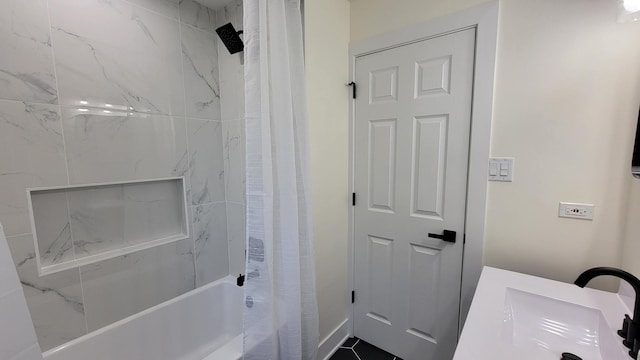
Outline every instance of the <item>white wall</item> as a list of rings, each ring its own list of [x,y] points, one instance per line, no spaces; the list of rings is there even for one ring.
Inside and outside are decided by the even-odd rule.
[[[640,277],[640,200],[640,179],[632,179],[630,189],[630,198],[627,216],[627,221],[625,235],[625,244],[623,254],[623,268],[637,276]]]
[[[310,142],[311,154],[312,195],[317,281],[317,293],[320,321],[320,340],[328,335],[346,319],[349,305],[347,299],[348,191],[348,90],[345,84],[348,78],[349,7],[348,0],[305,0],[305,41]]]
[[[489,0],[351,0],[351,41],[364,39],[374,35],[402,28],[408,25],[417,23],[442,16],[465,9],[471,6],[486,2]]]
[[[516,157],[515,183],[491,183],[489,187],[485,249],[485,264],[571,282],[585,268],[599,265],[620,266],[628,196],[630,155],[640,94],[638,83],[640,67],[640,24],[616,24],[616,0],[501,0],[497,69],[491,155]],[[411,0],[353,0],[351,6],[351,40],[357,40],[450,13],[484,2],[479,0],[435,1]],[[595,203],[596,213],[594,221],[559,219],[557,213],[558,201]],[[616,282],[594,281],[598,287],[614,289]]]
[[[620,266],[630,179],[630,162],[640,92],[638,87],[640,71],[640,24],[616,24],[616,2],[612,0],[530,1],[502,1],[492,141],[492,155],[497,156],[514,156],[516,160],[516,181],[511,184],[490,183],[486,235],[485,260],[488,264],[565,281],[572,281],[585,268],[596,266]],[[557,218],[558,201],[586,202],[597,205],[594,222]],[[601,279],[593,284],[613,290],[616,282],[606,283]]]

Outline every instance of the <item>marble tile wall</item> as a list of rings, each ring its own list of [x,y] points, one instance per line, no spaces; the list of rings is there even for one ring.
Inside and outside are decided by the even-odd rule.
[[[184,238],[187,231],[185,217],[183,190],[182,183],[173,179],[160,181],[117,184],[107,186],[74,188],[63,190],[51,190],[32,192],[31,197],[34,224],[37,235],[41,272],[51,273],[53,265],[63,265],[67,270],[74,260],[98,256],[110,251],[130,246],[138,246],[154,240]]]
[[[225,77],[226,84],[236,84],[224,94],[220,78],[222,57],[214,31],[219,17],[225,18],[232,8],[215,12],[191,0],[4,0],[0,10],[0,221],[3,225],[42,351],[46,351],[82,335],[229,274],[231,264],[229,234],[239,238],[242,198],[240,163],[242,159],[240,101],[242,81],[237,82],[242,70],[239,57],[235,58],[233,79]],[[185,175],[190,206],[191,238],[81,267],[39,277],[27,206],[26,188],[162,178]],[[56,219],[58,199],[44,199],[52,210],[51,221],[40,225],[57,229],[60,235],[44,246],[57,254],[67,254],[69,232]],[[233,202],[235,210],[227,210],[227,195]],[[244,256],[235,247],[236,259]],[[230,181],[225,175],[226,171],[233,175]],[[53,256],[51,262],[62,260]]]
[[[244,78],[243,53],[230,54],[220,41],[218,47],[220,75],[220,102],[222,125],[225,180],[225,189],[227,205],[227,228],[229,245],[230,271],[234,275],[244,273],[245,265],[245,161],[244,112]],[[237,30],[243,30],[243,13],[242,0],[235,0],[217,12],[217,22],[221,25],[231,22]]]
[[[34,223],[37,235],[39,234],[38,244],[41,266],[45,267],[60,264],[74,260],[74,247],[72,242],[71,229],[71,224],[69,215],[67,194],[58,192],[45,191],[32,196],[32,204]]]
[[[41,352],[25,300],[24,292],[19,280],[7,243],[2,226],[0,224],[0,325],[0,359],[15,360],[42,360]]]

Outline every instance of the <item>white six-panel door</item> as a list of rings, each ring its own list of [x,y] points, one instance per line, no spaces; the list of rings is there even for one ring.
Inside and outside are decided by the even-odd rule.
[[[355,72],[359,93],[355,103],[355,188],[357,195],[355,214],[355,302],[354,309],[355,335],[407,360],[444,360],[452,358],[457,340],[463,246],[475,39],[475,29],[470,29],[356,58]],[[457,236],[455,244],[427,235],[442,234],[444,230],[456,231]]]

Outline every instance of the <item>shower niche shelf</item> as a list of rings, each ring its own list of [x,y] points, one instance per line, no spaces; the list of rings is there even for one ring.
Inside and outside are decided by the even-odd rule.
[[[40,276],[82,266],[188,238],[189,232],[186,197],[185,177],[85,185],[27,189],[28,202],[37,263]]]

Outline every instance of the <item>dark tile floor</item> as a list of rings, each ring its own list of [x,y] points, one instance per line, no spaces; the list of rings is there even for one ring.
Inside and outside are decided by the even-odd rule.
[[[403,360],[383,350],[360,339],[354,337],[346,340],[345,342],[329,360]]]

